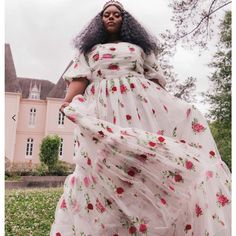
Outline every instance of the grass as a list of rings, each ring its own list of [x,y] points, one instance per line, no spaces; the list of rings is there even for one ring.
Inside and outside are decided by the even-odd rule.
[[[10,190],[6,190],[5,195],[5,236],[48,236],[50,231],[51,224],[53,223],[56,206],[63,191],[62,187],[58,188],[48,188],[44,189],[40,188],[34,189]]]

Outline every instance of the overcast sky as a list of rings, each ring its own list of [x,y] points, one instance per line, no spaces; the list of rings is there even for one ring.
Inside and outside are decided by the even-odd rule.
[[[5,42],[10,44],[16,69],[17,76],[22,77],[49,80],[56,83],[75,53],[75,51],[72,46],[72,40],[84,27],[101,9],[103,5],[106,1],[102,0],[42,0],[38,1],[28,0],[7,0],[5,3]],[[171,10],[168,6],[168,0],[121,0],[126,9],[140,21],[143,25],[157,36],[168,28],[172,28],[174,24],[170,21],[171,15]],[[189,76],[193,76],[197,78],[197,92],[199,93],[206,90],[209,86],[209,81],[207,77],[210,72],[207,65],[211,60],[214,53],[214,48],[212,47],[200,56],[198,54],[198,48],[193,51],[189,51],[178,46],[178,50],[172,61],[174,67],[174,71],[178,74],[178,78],[182,81]],[[197,101],[196,106],[204,113],[207,111],[207,106]]]

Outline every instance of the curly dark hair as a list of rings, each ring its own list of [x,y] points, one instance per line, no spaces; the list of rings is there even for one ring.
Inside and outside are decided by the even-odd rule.
[[[158,51],[157,41],[155,37],[148,33],[146,29],[128,12],[122,9],[120,9],[122,16],[122,23],[120,31],[120,41],[124,42],[128,42],[139,46],[143,49],[146,54],[150,54],[152,52],[157,53]],[[73,40],[75,48],[76,48],[82,53],[88,53],[94,45],[99,44],[103,44],[108,42],[108,35],[102,21],[103,10],[95,16],[83,31],[78,35]]]

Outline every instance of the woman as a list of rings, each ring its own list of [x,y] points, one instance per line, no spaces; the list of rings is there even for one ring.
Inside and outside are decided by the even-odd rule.
[[[230,173],[225,163],[221,159],[207,123],[199,111],[194,107],[168,94],[164,88],[166,83],[156,59],[157,48],[155,41],[135,19],[116,1],[109,1],[83,32],[74,40],[79,53],[63,76],[68,85],[68,91],[61,109],[70,120],[76,123],[75,137],[76,143],[75,155],[76,168],[73,174],[68,176],[64,185],[64,192],[57,206],[54,222],[51,229],[51,236],[70,236],[74,235],[93,236],[124,236],[128,235],[171,236],[195,235],[197,236],[230,235]]]

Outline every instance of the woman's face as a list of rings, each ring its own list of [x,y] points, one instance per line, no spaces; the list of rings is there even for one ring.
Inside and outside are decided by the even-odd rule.
[[[112,5],[108,7],[107,7],[104,11],[102,15],[102,19],[104,26],[108,33],[115,34],[119,32],[122,22],[122,17],[121,12],[116,6]]]

